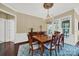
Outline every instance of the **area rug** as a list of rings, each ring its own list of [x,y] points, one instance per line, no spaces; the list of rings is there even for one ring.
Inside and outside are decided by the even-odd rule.
[[[64,44],[64,46],[61,50],[60,48],[60,52],[57,51],[57,56],[78,56],[79,54],[79,47],[70,45],[68,44]],[[31,56],[31,54],[29,54],[29,44],[22,44],[24,45],[20,45],[18,52],[18,54],[16,55],[21,56]],[[45,49],[43,56],[50,56],[49,51],[50,50]],[[40,51],[34,51],[34,54],[32,55],[36,56],[40,56]],[[55,53],[56,52],[52,51],[52,56],[55,56]]]

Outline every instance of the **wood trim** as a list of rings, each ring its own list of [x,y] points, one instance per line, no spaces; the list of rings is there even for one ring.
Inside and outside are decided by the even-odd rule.
[[[15,45],[20,45],[28,43],[30,41],[25,41],[23,42],[15,43]]]

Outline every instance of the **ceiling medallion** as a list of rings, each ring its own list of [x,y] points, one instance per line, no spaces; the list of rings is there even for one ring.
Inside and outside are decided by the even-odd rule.
[[[43,6],[45,9],[49,9],[53,7],[52,6],[55,4],[51,3],[44,3]]]

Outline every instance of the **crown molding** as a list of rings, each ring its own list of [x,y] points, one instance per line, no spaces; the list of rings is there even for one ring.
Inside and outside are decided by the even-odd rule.
[[[44,19],[43,18],[35,15],[28,14],[24,12],[18,10],[12,7],[11,6],[4,3],[2,3],[3,5],[9,8],[17,13],[18,12],[19,13],[26,14],[27,15],[36,17],[40,18]]]

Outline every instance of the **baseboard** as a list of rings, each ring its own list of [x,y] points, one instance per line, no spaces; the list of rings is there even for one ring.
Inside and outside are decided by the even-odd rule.
[[[28,43],[30,41],[25,41],[23,42],[15,43],[15,45],[20,45]]]

